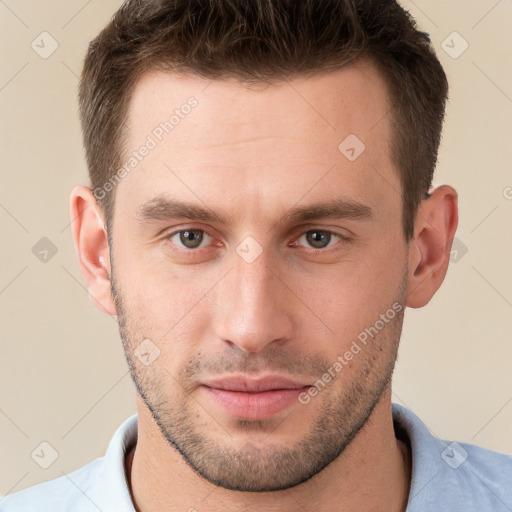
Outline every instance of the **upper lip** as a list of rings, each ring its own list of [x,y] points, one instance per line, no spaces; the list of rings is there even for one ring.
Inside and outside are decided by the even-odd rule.
[[[229,391],[250,392],[255,393],[273,390],[292,389],[299,389],[310,385],[277,375],[268,375],[260,378],[250,378],[243,376],[235,376],[212,379],[201,382],[205,386]]]

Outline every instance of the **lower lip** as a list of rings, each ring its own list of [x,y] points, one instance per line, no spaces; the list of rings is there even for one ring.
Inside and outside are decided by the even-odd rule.
[[[298,403],[298,398],[300,394],[308,389],[308,386],[297,389],[289,389],[275,390],[253,393],[223,390],[206,386],[202,386],[208,394],[211,399],[231,415],[240,419],[249,420],[265,420],[282,411],[294,403]]]

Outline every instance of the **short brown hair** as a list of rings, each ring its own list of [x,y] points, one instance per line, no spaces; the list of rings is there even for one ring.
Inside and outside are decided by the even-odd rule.
[[[101,188],[115,173],[122,164],[126,118],[131,94],[141,74],[153,70],[165,70],[193,74],[210,79],[235,78],[244,83],[268,82],[336,70],[348,62],[367,57],[377,66],[386,82],[392,106],[391,115],[393,134],[391,157],[399,172],[403,199],[403,228],[406,242],[412,238],[418,206],[428,195],[436,165],[448,90],[447,78],[426,33],[419,31],[413,18],[394,0],[126,0],[110,22],[90,44],[85,60],[79,89],[80,113],[87,163],[93,189]],[[97,198],[108,222],[113,214],[114,190]]]

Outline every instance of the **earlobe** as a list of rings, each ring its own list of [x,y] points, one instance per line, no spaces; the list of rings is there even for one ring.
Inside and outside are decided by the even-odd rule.
[[[457,191],[446,184],[433,190],[429,198],[422,201],[416,218],[414,238],[409,242],[409,276],[406,302],[407,306],[415,308],[423,307],[429,302],[441,285],[445,277],[448,268],[450,252],[458,222]]]
[[[90,188],[83,186],[77,186],[72,190],[70,200],[71,225],[74,244],[82,273],[85,279],[91,302],[101,311],[111,315],[117,315],[111,291],[110,274],[111,274],[108,236],[102,212]]]

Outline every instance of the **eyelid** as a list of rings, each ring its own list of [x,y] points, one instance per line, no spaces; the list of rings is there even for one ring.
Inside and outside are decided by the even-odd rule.
[[[180,251],[191,252],[197,252],[201,249],[205,249],[209,246],[202,246],[195,248],[188,248],[182,245],[181,246],[171,242],[171,238],[176,235],[183,232],[188,231],[198,231],[209,237],[213,240],[215,240],[215,236],[207,229],[202,227],[186,226],[179,229],[175,229],[169,232],[164,234],[163,239],[165,241],[178,246]]]
[[[304,224],[294,228],[292,232],[292,237],[297,238],[302,235],[308,232],[313,231],[318,231],[327,232],[348,239],[356,236],[348,229],[337,226],[335,227],[330,225],[314,224]]]
[[[348,238],[355,237],[355,235],[352,231],[345,227],[328,225],[310,223],[301,225],[294,229],[294,232],[297,232],[299,234],[303,234],[306,232],[313,231],[317,230],[327,232]]]
[[[311,228],[301,230],[298,235],[294,237],[293,242],[288,246],[297,247],[303,247],[310,252],[320,253],[321,252],[326,252],[333,248],[341,242],[346,243],[352,242],[352,238],[349,237],[331,229],[327,229],[315,227],[309,227]],[[338,242],[330,243],[325,247],[321,248],[309,247],[302,245],[298,245],[298,240],[305,235],[310,232],[314,232],[315,231],[324,232],[339,238]]]
[[[296,241],[301,237],[312,231],[319,231],[331,234],[341,239],[337,242],[329,245],[324,248],[317,248],[300,245],[300,247],[304,247],[309,250],[315,252],[324,252],[336,245],[341,241],[348,243],[352,241],[351,237],[338,232],[323,226],[300,226],[297,230],[297,234],[293,236],[293,240],[292,244],[288,244],[288,246],[299,246]],[[210,231],[210,230],[203,227],[191,226],[185,226],[164,234],[164,240],[170,242],[170,239],[177,234],[186,231],[199,231],[206,235],[215,241],[215,236]],[[179,250],[190,252],[196,252],[200,249],[205,249],[209,246],[194,248],[189,248],[181,246]]]

